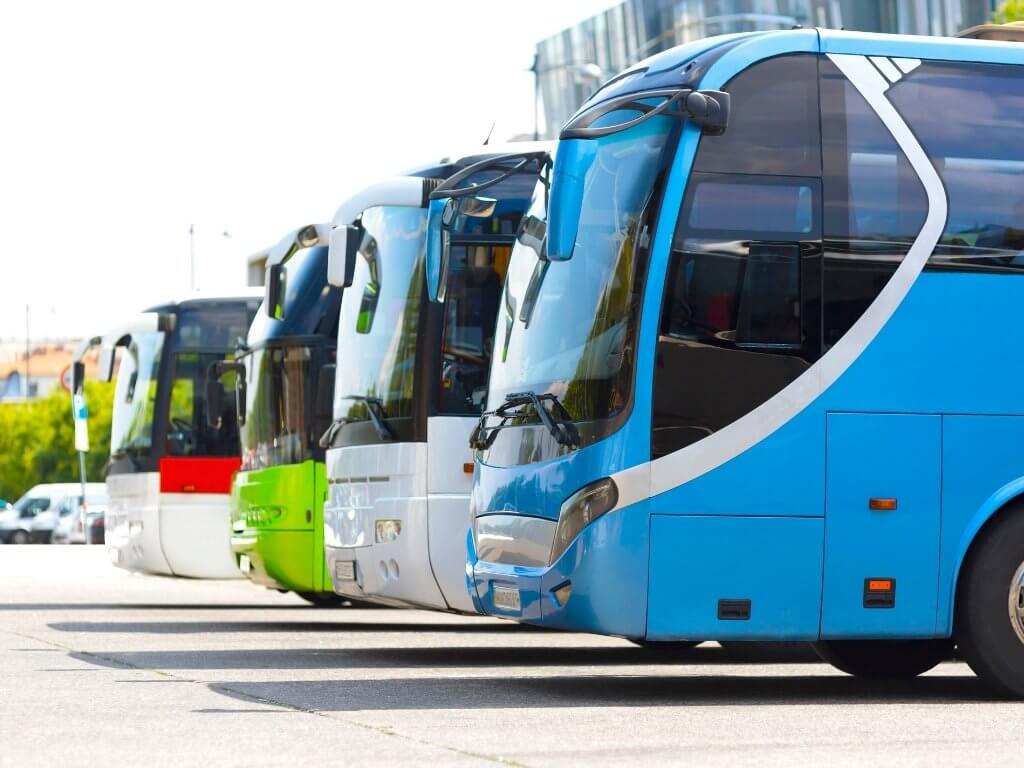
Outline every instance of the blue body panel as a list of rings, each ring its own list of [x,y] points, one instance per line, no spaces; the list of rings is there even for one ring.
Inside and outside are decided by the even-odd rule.
[[[923,272],[880,332],[829,388],[759,443],[697,478],[604,515],[588,526],[554,564],[542,568],[479,562],[470,540],[469,585],[485,612],[549,626],[652,639],[870,637],[936,637],[952,633],[956,577],[973,538],[992,514],[1024,490],[1024,394],[1024,360],[1006,345],[1024,332],[1020,303],[1024,274]],[[557,520],[561,502],[583,485],[650,461],[651,407],[658,326],[676,220],[701,134],[694,124],[686,124],[673,160],[651,252],[636,352],[635,402],[622,428],[595,444],[553,461],[504,468],[478,463],[472,507],[477,515],[505,511]],[[823,52],[1024,64],[1024,45],[797,30],[736,39],[701,80],[701,88],[717,89],[753,62],[787,52]],[[896,578],[896,606],[890,609],[864,608],[865,578]],[[526,590],[521,616],[495,610],[488,591],[492,581]],[[750,621],[723,621],[716,617],[718,599],[751,599]],[[896,497],[897,511],[870,512],[866,501],[873,496]],[[562,607],[551,592],[570,580],[572,597]],[[681,65],[690,54],[680,50],[678,62],[668,52],[657,57],[664,67]]]
[[[811,518],[652,515],[651,537],[648,638],[655,640],[692,639],[776,639],[801,640],[818,637],[821,585],[823,520]],[[742,620],[719,618],[719,600],[750,600],[750,618]]]
[[[822,637],[926,636],[935,632],[940,514],[941,417],[932,415],[864,414],[829,414],[827,420],[827,475],[825,560],[821,626]],[[894,580],[897,589],[894,608],[865,608],[865,583],[869,579]],[[870,498],[895,499],[896,510],[871,510]]]

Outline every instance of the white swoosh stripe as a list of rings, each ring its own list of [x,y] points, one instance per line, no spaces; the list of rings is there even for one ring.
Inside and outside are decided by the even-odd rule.
[[[621,508],[687,483],[722,465],[768,437],[813,402],[850,367],[890,319],[922,271],[942,234],[947,215],[947,200],[942,182],[930,160],[906,123],[884,95],[890,85],[864,55],[828,54],[830,58],[862,95],[891,133],[920,179],[927,195],[928,209],[924,225],[898,268],[875,300],[842,338],[824,356],[784,389],[748,414],[697,443],[647,463],[635,466],[613,475],[619,489],[619,501],[616,508]]]

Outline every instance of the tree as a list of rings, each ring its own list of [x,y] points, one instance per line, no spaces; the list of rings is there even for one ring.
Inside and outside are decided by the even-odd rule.
[[[1024,21],[1024,0],[1005,0],[993,14],[993,21],[996,23],[1006,23],[1018,21]]]
[[[61,388],[43,398],[25,403],[0,404],[0,498],[14,501],[35,484],[50,482],[72,482],[79,479],[78,461],[74,446],[74,436],[70,395]],[[90,409],[89,430],[91,452],[87,456],[87,476],[90,481],[102,480],[109,453],[113,390],[113,383],[86,382],[86,399]]]

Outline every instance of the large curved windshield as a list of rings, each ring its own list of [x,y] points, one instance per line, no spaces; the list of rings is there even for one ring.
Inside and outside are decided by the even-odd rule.
[[[111,433],[111,455],[135,455],[148,453],[152,447],[154,415],[161,358],[164,342],[164,333],[159,332],[133,334],[129,343],[122,350],[114,397]]]
[[[634,346],[650,235],[646,213],[662,163],[673,121],[657,117],[640,127],[591,141],[597,146],[585,175],[581,209],[564,213],[580,217],[572,259],[550,263],[539,258],[537,238],[521,237],[514,249],[499,313],[489,387],[488,408],[497,408],[513,392],[555,393],[574,421],[606,420],[622,411],[628,401],[633,374]],[[544,219],[544,189],[539,183],[529,215]]]
[[[387,422],[400,433],[402,428],[393,421],[413,416],[417,333],[424,280],[426,213],[424,209],[404,207],[374,207],[362,214],[363,237],[359,250],[352,285],[345,290],[340,313],[338,350],[343,350],[344,359],[353,362],[338,367],[335,389],[336,400],[335,413],[349,424],[371,420],[370,407],[375,410],[374,416]]]
[[[247,389],[245,422],[240,429],[243,471],[304,462],[313,457],[321,430],[316,428],[313,407],[317,386],[320,382],[316,373],[321,369],[317,361],[323,361],[327,348],[291,344],[287,346],[273,346],[255,350],[241,359],[246,368]]]

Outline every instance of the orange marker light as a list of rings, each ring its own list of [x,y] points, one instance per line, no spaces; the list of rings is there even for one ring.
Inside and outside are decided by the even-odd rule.
[[[893,580],[885,579],[868,580],[868,591],[873,592],[891,592],[893,589]]]
[[[473,474],[474,470],[474,464],[470,462],[463,464],[463,472],[467,474]]]
[[[884,498],[874,497],[869,499],[869,509],[876,511],[892,511],[896,510],[898,506],[898,502],[896,498]]]

